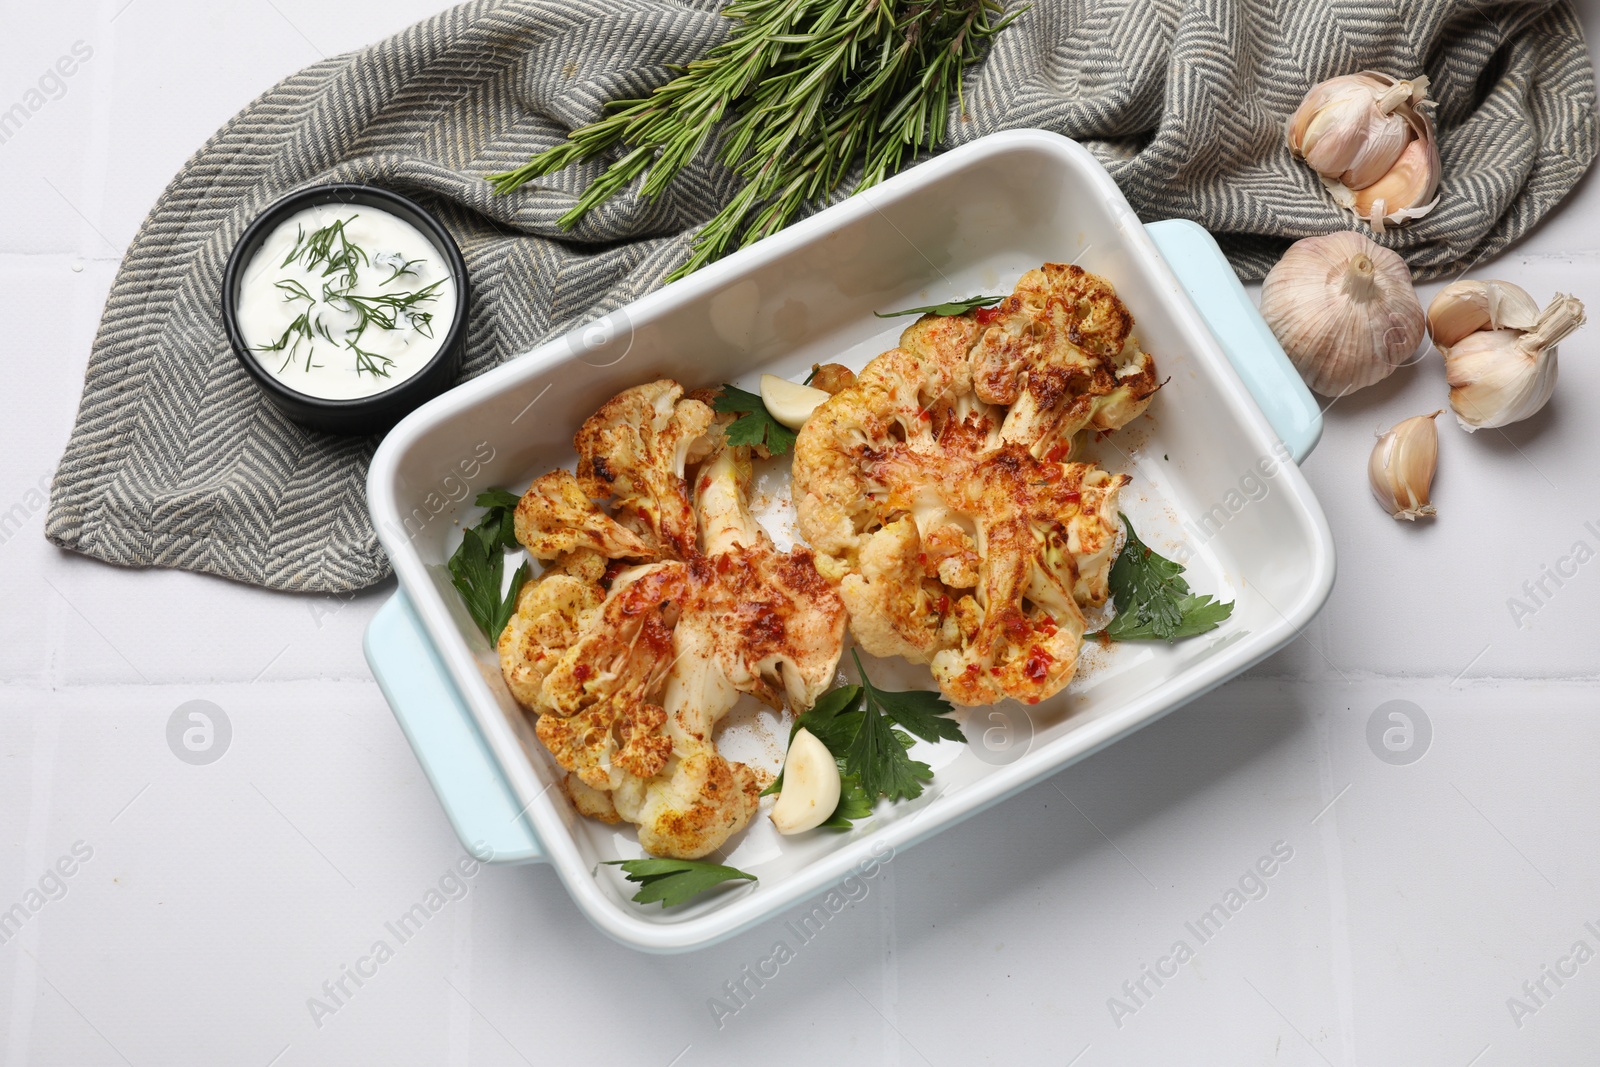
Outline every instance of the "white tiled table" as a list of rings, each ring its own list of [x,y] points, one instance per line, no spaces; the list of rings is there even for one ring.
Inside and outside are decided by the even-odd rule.
[[[9,328],[0,375],[0,510],[28,513],[0,550],[0,910],[44,884],[54,895],[0,947],[0,1044],[6,1064],[548,1064],[896,1063],[1546,1065],[1596,1062],[1600,959],[1561,965],[1579,939],[1599,953],[1600,563],[1588,563],[1519,629],[1506,602],[1600,523],[1600,331],[1566,345],[1558,400],[1531,423],[1470,438],[1442,424],[1441,521],[1414,529],[1385,519],[1367,496],[1364,469],[1373,431],[1442,401],[1437,358],[1335,406],[1307,472],[1334,525],[1341,571],[1330,605],[1297,643],[1242,680],[930,843],[897,856],[860,899],[802,946],[777,922],[699,954],[655,959],[612,945],[583,921],[547,868],[484,869],[404,945],[384,928],[431,889],[462,853],[360,656],[361,630],[391,585],[350,599],[286,597],[187,573],[121,571],[58,552],[43,541],[40,495],[71,425],[89,344],[120,254],[169,176],[240,105],[306,62],[361,45],[430,13],[428,0],[101,1],[40,6],[9,0],[0,13],[0,109],[82,40],[94,54],[0,151],[0,318]],[[1560,286],[1600,306],[1600,185],[1591,179],[1527,242],[1483,269],[1543,295]],[[226,757],[207,767],[179,762],[164,739],[170,713],[195,698],[223,707],[234,729]],[[1424,708],[1434,733],[1426,758],[1402,767],[1378,760],[1365,739],[1369,716],[1391,699]],[[1189,927],[1277,843],[1293,856],[1203,945]],[[724,989],[782,936],[797,950],[777,976],[736,1003]],[[325,991],[382,938],[395,954],[335,1003]],[[1145,976],[1180,939],[1195,952],[1163,985]],[[1537,1010],[1514,1019],[1507,999],[1543,979]],[[1560,985],[1540,973],[1545,965],[1577,971]]]

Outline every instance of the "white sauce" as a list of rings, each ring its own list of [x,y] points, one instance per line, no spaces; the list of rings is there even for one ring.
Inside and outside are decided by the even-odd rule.
[[[245,269],[235,303],[239,329],[259,365],[283,384],[306,395],[337,400],[366,397],[388,390],[419,372],[438,353],[454,322],[457,286],[444,259],[420,230],[391,213],[369,205],[328,204],[304,209],[285,220],[266,240]],[[308,239],[320,232],[336,265],[330,272],[328,256],[310,248]],[[342,233],[326,229],[343,222]]]

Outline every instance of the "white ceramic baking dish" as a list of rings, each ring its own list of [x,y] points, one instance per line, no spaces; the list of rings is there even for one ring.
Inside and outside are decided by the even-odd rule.
[[[1186,221],[1142,226],[1112,180],[1081,146],[1055,135],[1028,131],[998,134],[944,154],[445,394],[409,416],[387,436],[371,464],[371,511],[402,588],[368,630],[368,658],[464,841],[502,861],[550,861],[583,913],[610,937],[648,951],[682,951],[727,937],[837,883],[858,865],[932,834],[1113,742],[1260,661],[1294,638],[1324,603],[1334,578],[1333,550],[1326,521],[1295,463],[1314,445],[1322,425],[1315,406],[1207,233]],[[1087,649],[1081,674],[1064,694],[1027,710],[1016,704],[962,712],[970,744],[920,745],[937,778],[922,799],[887,807],[849,833],[778,838],[762,813],[723,856],[760,877],[671,910],[631,903],[633,887],[600,861],[641,855],[631,830],[580,818],[553,785],[561,775],[501,682],[495,656],[453,592],[444,563],[475,516],[472,496],[491,485],[521,490],[537,474],[572,462],[570,439],[580,422],[615,391],[665,375],[692,387],[731,382],[753,389],[762,371],[798,379],[815,360],[859,365],[890,346],[909,319],[881,320],[873,312],[1010,289],[1021,273],[1046,261],[1073,261],[1112,280],[1135,317],[1137,334],[1167,381],[1144,418],[1093,446],[1105,467],[1133,474],[1124,507],[1148,543],[1187,561],[1193,587],[1237,602],[1232,618],[1219,631],[1172,646],[1143,643]],[[773,714],[740,707],[722,735],[728,754],[775,770],[786,728]],[[933,688],[925,668],[868,661],[874,680],[897,687]],[[763,519],[783,544],[793,531],[777,504]],[[773,500],[787,475],[773,463],[757,485]]]

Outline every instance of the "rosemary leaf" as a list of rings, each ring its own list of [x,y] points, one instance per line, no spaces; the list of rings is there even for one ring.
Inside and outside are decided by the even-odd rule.
[[[851,193],[870,188],[943,141],[952,103],[964,111],[961,82],[966,68],[981,58],[989,40],[1027,8],[1001,18],[999,0],[731,0],[721,12],[734,23],[730,36],[645,98],[612,101],[603,119],[576,130],[517,169],[488,176],[501,195],[563,168],[621,149],[558,221],[567,230],[617,193],[637,183],[643,199],[658,198],[687,164],[709,152],[745,181],[743,188],[695,234],[689,258],[667,278],[673,280],[788,225],[809,203],[829,197],[857,173]]]

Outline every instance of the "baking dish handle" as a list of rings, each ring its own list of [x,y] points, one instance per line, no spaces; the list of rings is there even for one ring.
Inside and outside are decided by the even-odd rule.
[[[404,593],[399,591],[377,611],[366,631],[363,648],[370,668],[462,843],[471,853],[492,862],[512,864],[542,861],[546,857],[463,702]]]
[[[1190,220],[1174,219],[1148,224],[1145,229],[1210,328],[1217,341],[1267,419],[1297,463],[1302,462],[1317,444],[1322,431],[1321,409],[1254,305],[1210,232]]]

